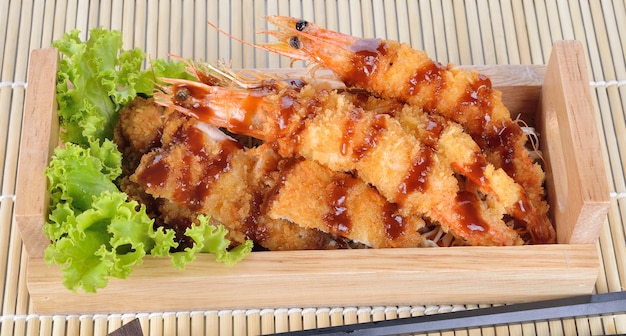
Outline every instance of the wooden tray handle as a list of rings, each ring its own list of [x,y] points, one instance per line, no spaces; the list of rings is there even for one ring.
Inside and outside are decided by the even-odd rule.
[[[36,49],[31,52],[21,138],[21,144],[16,186],[15,219],[22,236],[27,253],[30,258],[42,258],[49,241],[42,229],[42,225],[46,220],[45,216],[49,200],[46,188],[47,184],[46,178],[43,173],[57,144],[59,126],[55,111],[57,107],[56,98],[56,74],[58,63],[58,51],[52,47],[45,49]]]
[[[557,238],[559,244],[593,244],[598,238],[609,208],[609,197],[608,186],[595,117],[596,112],[593,106],[583,48],[578,41],[558,41],[553,46],[544,81],[539,105],[538,122],[543,152],[547,167],[547,190],[553,218],[557,225]],[[565,158],[575,159],[576,164],[566,161]]]

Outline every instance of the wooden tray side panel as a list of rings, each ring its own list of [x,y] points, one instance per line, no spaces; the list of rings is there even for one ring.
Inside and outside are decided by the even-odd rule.
[[[222,309],[236,309],[362,305],[394,305],[488,303],[511,303],[554,298],[579,294],[589,294],[595,283],[599,262],[595,253],[596,245],[578,245],[576,249],[566,245],[540,246],[428,249],[262,252],[253,254],[239,264],[228,267],[214,263],[208,255],[201,256],[184,270],[174,270],[167,261],[148,258],[128,279],[110,281],[107,287],[96,294],[75,294],[64,288],[58,267],[49,266],[40,260],[33,260],[29,266],[29,289],[35,312],[41,313],[88,313],[163,311]]]
[[[547,164],[547,190],[552,212],[557,229],[558,244],[590,244],[595,242],[598,238],[609,207],[609,193],[599,139],[594,117],[594,110],[590,94],[589,83],[583,50],[578,41],[560,41],[554,44],[547,69],[540,102],[539,123],[541,145]]]
[[[49,242],[42,229],[48,205],[47,180],[43,173],[58,142],[58,135],[59,127],[56,115],[56,74],[58,63],[58,53],[55,48],[33,50],[31,54],[28,77],[28,81],[22,129],[16,189],[15,219],[22,237],[29,258],[43,258],[44,250]]]

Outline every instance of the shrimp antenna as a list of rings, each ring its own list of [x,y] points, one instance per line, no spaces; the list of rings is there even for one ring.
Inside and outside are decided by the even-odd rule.
[[[272,52],[270,49],[263,46],[248,42],[244,40],[234,36],[231,34],[220,28],[216,25],[213,23],[209,21],[207,21],[208,25],[212,27],[218,31],[219,32],[236,41],[245,45],[260,49],[265,51]]]

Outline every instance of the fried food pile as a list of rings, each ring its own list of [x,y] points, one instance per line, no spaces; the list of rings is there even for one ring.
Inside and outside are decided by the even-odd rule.
[[[152,100],[139,99],[122,111],[115,138],[126,159],[126,170],[120,188],[147,206],[159,225],[174,228],[180,238],[198,214],[209,215],[214,223],[226,226],[235,245],[251,238],[262,248],[272,250],[483,245],[497,246],[554,243],[557,237],[548,215],[543,186],[544,173],[540,165],[532,160],[521,127],[513,121],[488,77],[476,72],[443,65],[404,44],[376,39],[363,39],[325,30],[307,21],[274,16],[267,19],[280,29],[268,32],[280,40],[260,47],[295,59],[310,60],[333,71],[346,88],[338,89],[323,81],[284,78],[261,73],[243,76],[213,65],[188,63],[188,73],[196,79],[158,78],[161,85]],[[190,244],[181,238],[181,248]]]
[[[192,244],[182,232],[194,223],[198,214],[210,215],[212,223],[226,225],[233,246],[251,238],[259,249],[275,250],[410,247],[468,245],[521,245],[529,240],[507,209],[515,206],[524,191],[501,170],[496,170],[481,158],[480,149],[458,124],[425,113],[408,105],[351,92],[339,92],[324,85],[295,86],[285,82],[264,82],[263,96],[254,91],[253,97],[259,105],[264,97],[281,107],[289,96],[292,115],[281,114],[289,121],[282,126],[270,122],[276,117],[255,115],[260,125],[237,125],[249,129],[257,127],[266,130],[252,132],[265,138],[249,148],[241,143],[251,144],[248,137],[233,137],[222,129],[208,123],[201,113],[180,113],[180,105],[166,107],[150,99],[138,98],[121,111],[114,138],[124,158],[124,171],[118,185],[132,198],[145,205],[157,224],[176,231],[180,251]],[[251,105],[249,96],[244,96],[239,103]],[[251,108],[256,114],[260,107]]]

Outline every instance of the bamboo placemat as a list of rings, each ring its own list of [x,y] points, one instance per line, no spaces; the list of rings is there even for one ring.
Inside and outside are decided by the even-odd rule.
[[[243,335],[285,331],[437,313],[476,308],[470,305],[444,306],[309,308],[274,309],[268,306],[253,310],[183,312],[156,312],[148,314],[78,315],[41,316],[31,313],[25,281],[25,256],[17,229],[12,223],[17,165],[29,53],[32,49],[46,47],[72,28],[81,29],[84,38],[91,27],[100,26],[123,31],[125,48],[140,47],[153,57],[164,57],[171,53],[198,60],[228,60],[236,68],[288,67],[290,61],[237,43],[218,33],[205,23],[210,20],[236,36],[252,42],[261,42],[265,37],[254,32],[266,28],[263,17],[269,13],[306,18],[328,28],[360,36],[399,40],[426,51],[437,60],[461,65],[500,64],[547,64],[553,40],[574,39],[581,41],[586,52],[591,86],[603,145],[602,159],[607,163],[607,178],[611,192],[611,207],[598,245],[603,267],[596,285],[596,292],[601,293],[624,290],[626,286],[626,244],[624,220],[626,216],[626,68],[626,5],[623,0],[587,1],[563,0],[531,1],[446,0],[442,1],[380,0],[300,0],[296,1],[260,0],[203,1],[183,0],[155,1],[89,0],[2,0],[0,4],[0,67],[0,277],[5,280],[1,300],[0,335],[103,335],[138,317],[145,335],[202,334]],[[626,314],[548,321],[449,332],[445,335],[484,335],[607,334],[626,333]]]

